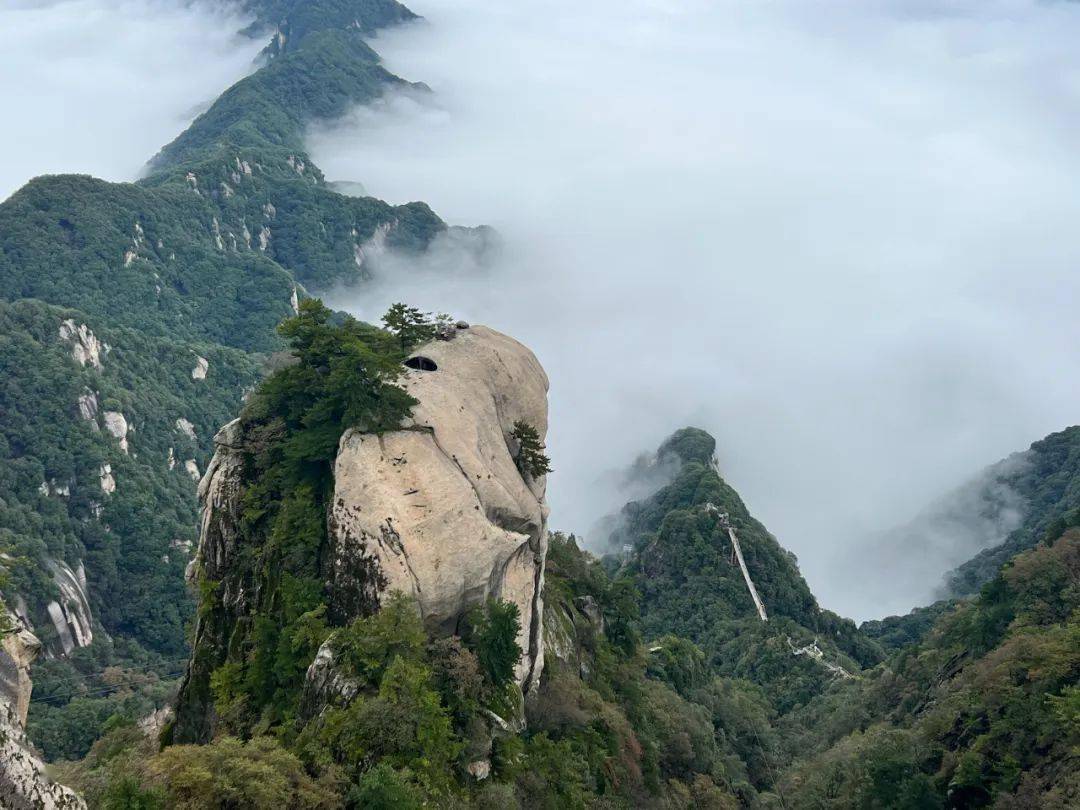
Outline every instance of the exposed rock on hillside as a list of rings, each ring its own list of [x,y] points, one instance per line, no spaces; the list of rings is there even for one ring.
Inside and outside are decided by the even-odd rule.
[[[106,411],[103,416],[106,431],[111,435],[118,440],[121,451],[126,454],[128,451],[128,441],[129,425],[123,413],[116,411]]]
[[[71,344],[72,358],[82,366],[90,365],[98,370],[102,369],[102,357],[109,351],[109,347],[98,340],[86,324],[79,324],[77,327],[73,319],[68,319],[61,323],[59,331],[60,339]]]
[[[50,561],[49,565],[53,580],[60,594],[60,599],[49,602],[46,609],[49,617],[56,631],[56,647],[50,644],[49,653],[55,655],[69,655],[74,649],[88,646],[93,640],[93,618],[87,593],[87,583],[84,567],[80,561],[75,571],[63,561]]]
[[[0,602],[0,616],[4,616],[14,627],[10,632],[4,633],[0,644],[0,806],[6,810],[85,810],[86,805],[78,795],[69,789],[51,781],[46,774],[44,764],[31,750],[23,732],[32,686],[29,674],[30,666],[42,648],[37,638],[20,624],[16,617],[6,617],[6,609]]]

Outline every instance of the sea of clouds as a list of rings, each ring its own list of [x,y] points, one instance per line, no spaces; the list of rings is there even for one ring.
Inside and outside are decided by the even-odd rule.
[[[387,256],[376,288],[337,295],[335,303],[374,319],[395,299],[484,322],[511,333],[536,350],[550,375],[553,525],[585,532],[620,502],[617,471],[684,423],[702,426],[718,437],[720,469],[781,541],[799,556],[802,569],[824,605],[861,618],[902,611],[933,597],[935,577],[888,577],[863,551],[868,537],[901,523],[991,462],[1077,420],[1080,397],[1080,321],[1075,316],[1080,266],[1080,6],[1027,0],[616,0],[415,0],[424,22],[383,33],[373,43],[393,72],[429,84],[434,93],[392,95],[310,135],[314,159],[332,180],[355,181],[389,201],[426,200],[449,222],[497,227],[503,248],[481,267],[455,238],[421,263]],[[924,570],[945,571],[959,553],[943,538],[918,549]],[[862,587],[870,573],[883,587]]]
[[[147,160],[177,134],[227,87],[253,68],[253,61],[263,43],[236,34],[246,23],[234,7],[223,3],[168,0],[6,0],[0,4],[0,106],[3,122],[0,126],[0,201],[37,175],[51,173],[84,173],[119,182],[136,179]]]

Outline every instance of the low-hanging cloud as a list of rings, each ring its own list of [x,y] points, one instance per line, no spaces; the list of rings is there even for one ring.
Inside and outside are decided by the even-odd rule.
[[[87,173],[114,181],[134,180],[148,159],[176,135],[225,88],[250,70],[261,43],[235,34],[244,24],[235,7],[219,2],[185,2],[181,0],[15,0],[0,7],[0,99],[4,122],[0,129],[0,201],[34,176],[47,173]]]
[[[799,561],[824,605],[863,618],[928,600],[939,582],[899,582],[881,599],[855,586],[866,557],[852,553],[869,536],[903,521],[982,467],[1075,420],[1080,402],[1080,322],[1073,311],[1080,285],[1080,152],[1076,150],[1080,88],[1080,6],[1029,0],[777,0],[593,1],[416,0],[425,22],[384,33],[375,44],[392,71],[432,86],[432,96],[395,95],[311,136],[312,155],[331,179],[361,181],[369,192],[396,202],[423,198],[450,222],[493,224],[503,241],[490,267],[478,268],[461,246],[389,272],[374,289],[336,300],[371,319],[395,299],[489,323],[536,349],[552,380],[553,524],[579,531],[618,505],[599,481],[686,423],[716,434],[721,470]],[[955,550],[928,565],[944,571]]]

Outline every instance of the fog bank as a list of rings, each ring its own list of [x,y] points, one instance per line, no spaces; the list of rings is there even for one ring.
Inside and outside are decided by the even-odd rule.
[[[31,178],[44,173],[87,173],[112,181],[134,180],[147,160],[175,136],[224,89],[249,71],[262,43],[234,35],[245,23],[222,3],[169,0],[7,0],[0,9],[0,101],[4,122],[0,129],[0,201]]]
[[[852,549],[912,515],[995,460],[1077,420],[1080,324],[1073,311],[1080,285],[1080,162],[1078,121],[1080,6],[1023,0],[698,1],[418,0],[410,5],[428,21],[389,32],[374,42],[391,70],[434,89],[431,99],[395,96],[311,137],[313,157],[330,179],[355,181],[392,202],[423,199],[450,222],[495,225],[505,242],[492,266],[478,269],[453,238],[421,267],[384,263],[383,284],[334,301],[372,319],[395,299],[493,325],[518,337],[537,352],[551,376],[552,525],[579,531],[616,505],[609,474],[687,423],[717,436],[721,470],[786,547],[793,550],[824,605],[863,619],[929,601],[938,582],[899,581],[877,595],[857,586],[866,571]],[[926,568],[944,570],[955,551],[930,546]]]

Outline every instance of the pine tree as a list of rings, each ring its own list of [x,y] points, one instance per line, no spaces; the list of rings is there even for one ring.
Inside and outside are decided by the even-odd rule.
[[[402,351],[406,351],[413,346],[431,339],[435,335],[436,326],[431,320],[430,315],[414,307],[410,307],[400,302],[392,305],[382,319],[385,328],[398,338]]]
[[[517,441],[519,448],[516,460],[517,465],[520,471],[535,479],[552,471],[550,464],[550,458],[544,453],[545,447],[535,427],[519,419],[514,424],[511,436]]]

